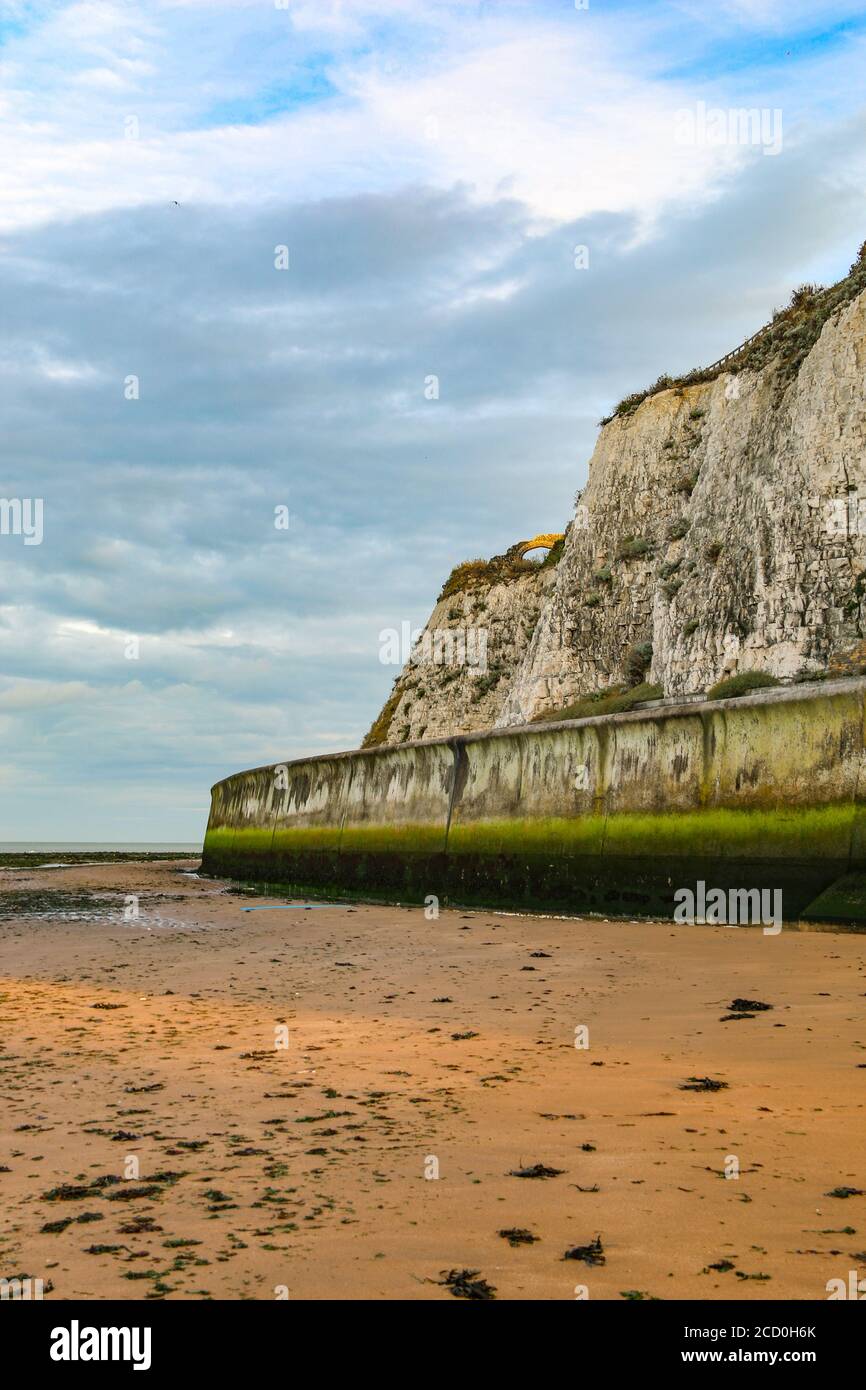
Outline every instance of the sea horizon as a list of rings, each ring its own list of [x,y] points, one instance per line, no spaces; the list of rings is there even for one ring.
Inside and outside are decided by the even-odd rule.
[[[76,852],[123,852],[127,853],[136,851],[149,852],[180,852],[201,853],[201,842],[139,841],[116,841],[97,840],[91,841],[5,840],[0,842],[0,853],[38,853],[53,851],[69,853]]]

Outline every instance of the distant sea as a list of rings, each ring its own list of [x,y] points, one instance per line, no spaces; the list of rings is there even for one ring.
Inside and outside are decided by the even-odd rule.
[[[60,853],[113,852],[122,853],[141,852],[152,853],[168,852],[199,854],[202,847],[200,842],[110,842],[104,841],[82,842],[62,841],[56,842],[44,841],[0,841],[0,854],[17,854],[55,852]]]

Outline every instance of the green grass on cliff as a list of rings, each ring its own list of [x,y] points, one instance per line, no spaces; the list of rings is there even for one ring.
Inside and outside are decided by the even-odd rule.
[[[565,535],[555,542],[545,557],[541,562],[540,568],[543,570],[553,568],[557,566],[564,552],[565,546]]]
[[[830,287],[803,285],[794,290],[787,305],[776,310],[770,322],[754,342],[746,344],[737,354],[719,366],[695,369],[679,378],[663,374],[649,387],[631,394],[618,403],[611,414],[598,421],[602,427],[616,418],[629,417],[650,396],[673,387],[681,388],[711,381],[724,373],[761,369],[775,359],[778,363],[780,383],[785,384],[795,375],[818,338],[827,320],[866,289],[866,241],[846,276]]]
[[[471,589],[487,588],[499,583],[506,583],[530,574],[537,573],[545,562],[527,559],[509,551],[504,555],[493,557],[489,560],[479,559],[469,560],[455,567],[444,584],[436,602],[457,593],[464,593]]]
[[[536,715],[532,722],[546,722],[566,720],[628,712],[639,702],[662,698],[664,689],[659,685],[643,682],[639,685],[629,688],[623,685],[616,685],[579,699],[566,707]]]
[[[398,684],[386,701],[382,709],[361,743],[361,748],[368,748],[378,746],[386,742],[388,736],[390,725],[404,691]]]
[[[742,696],[760,688],[777,687],[782,683],[768,672],[756,670],[741,672],[733,676],[720,680],[707,690],[707,700],[725,699]]]

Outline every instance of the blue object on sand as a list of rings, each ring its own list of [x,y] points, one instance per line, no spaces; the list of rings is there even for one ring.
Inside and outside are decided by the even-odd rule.
[[[246,912],[261,910],[278,910],[282,909],[297,910],[311,910],[331,907],[344,906],[344,904],[279,904],[244,907],[242,910]]]

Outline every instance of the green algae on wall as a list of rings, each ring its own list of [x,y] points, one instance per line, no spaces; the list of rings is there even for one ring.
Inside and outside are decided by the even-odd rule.
[[[237,774],[214,786],[203,860],[204,870],[307,892],[421,901],[429,894],[451,901],[538,910],[671,913],[675,889],[703,880],[711,886],[782,889],[785,916],[801,914],[815,900],[818,915],[834,881],[866,867],[861,763],[864,755],[864,680],[758,693],[742,699],[673,707],[327,756]],[[858,890],[849,886],[844,899],[849,917],[857,912]]]

